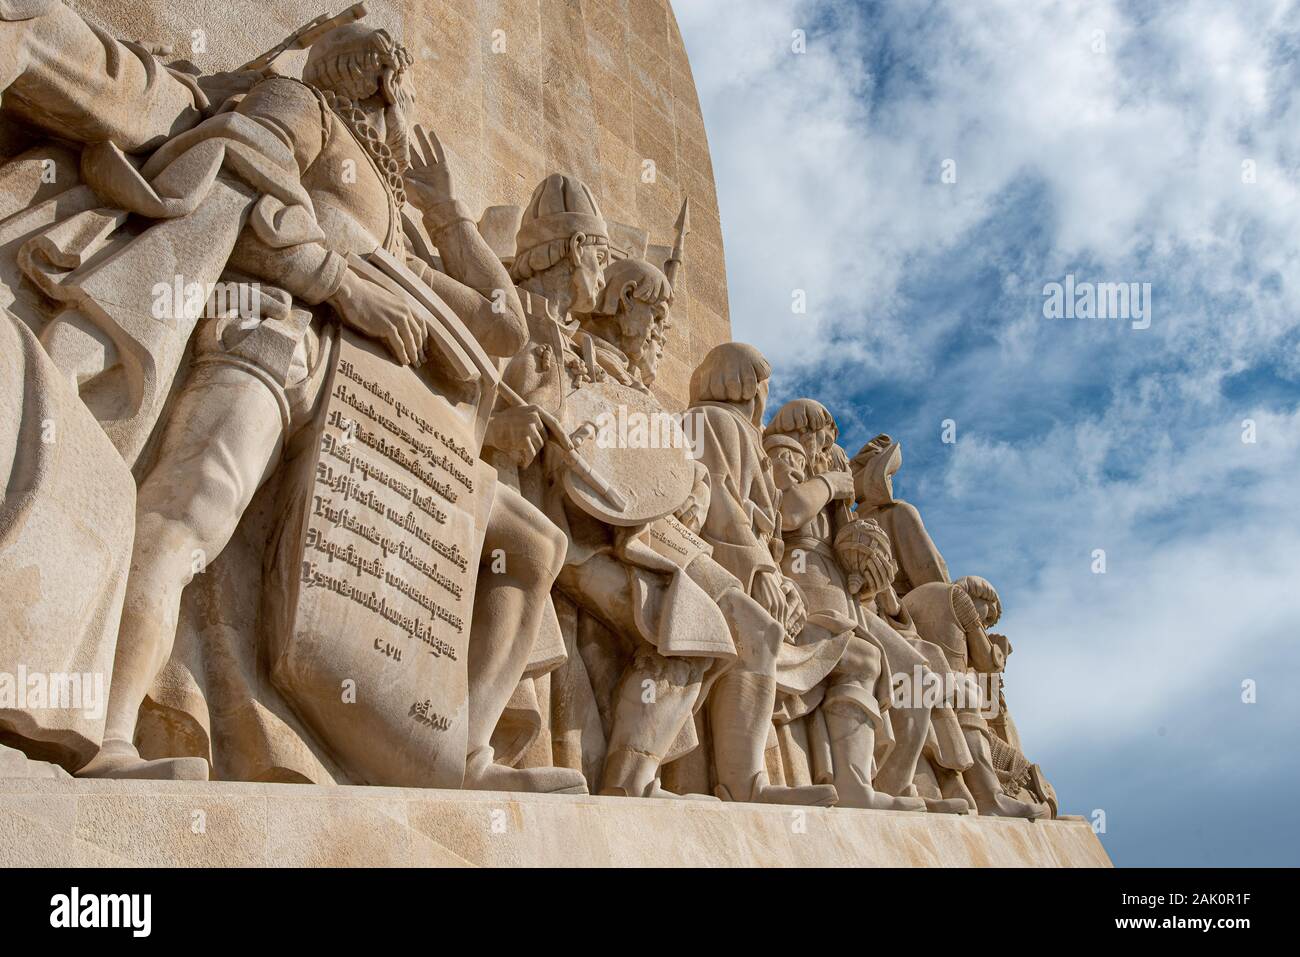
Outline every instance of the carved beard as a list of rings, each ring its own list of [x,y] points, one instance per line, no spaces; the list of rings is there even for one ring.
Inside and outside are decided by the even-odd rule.
[[[829,471],[836,470],[837,466],[834,451],[834,441],[828,442],[824,447],[820,447],[823,441],[822,432],[818,430],[799,437],[802,445],[804,446],[807,458],[809,475],[815,477]]]
[[[390,104],[384,109],[386,143],[398,164],[400,171],[405,172],[410,168],[410,131],[405,110],[399,104]]]
[[[635,316],[625,313],[618,320],[619,338],[618,346],[628,358],[630,366],[644,369],[652,363],[654,323],[652,318],[638,329],[638,322]]]
[[[649,385],[653,383],[657,377],[657,367],[664,354],[664,341],[657,335],[653,331],[642,354],[636,364],[644,384]]]

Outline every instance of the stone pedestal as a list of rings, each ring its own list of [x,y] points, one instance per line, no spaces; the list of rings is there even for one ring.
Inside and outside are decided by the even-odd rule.
[[[1077,820],[1039,822],[845,809],[793,809],[746,804],[384,788],[219,783],[61,780],[0,780],[0,868],[19,866],[1065,866],[1107,867],[1112,864],[1088,823]]]

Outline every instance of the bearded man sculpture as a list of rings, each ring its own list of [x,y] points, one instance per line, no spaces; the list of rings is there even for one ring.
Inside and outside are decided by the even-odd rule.
[[[316,409],[337,322],[384,345],[399,366],[435,361],[429,329],[401,296],[356,272],[349,259],[382,250],[405,264],[461,317],[487,354],[509,357],[526,342],[526,322],[508,277],[451,191],[451,179],[436,140],[424,136],[424,156],[411,152],[409,54],[383,31],[352,23],[332,30],[312,47],[301,81],[276,76],[259,83],[228,116],[216,117],[165,147],[178,156],[246,128],[248,138],[269,134],[292,150],[294,167],[279,169],[276,195],[309,197],[275,220],[253,215],[235,246],[227,269],[277,290],[261,297],[272,313],[258,322],[237,315],[203,324],[195,350],[195,365],[165,424],[157,459],[141,484],[137,501],[137,545],[127,586],[102,750],[81,773],[87,776],[205,778],[208,764],[201,757],[141,759],[132,740],[140,704],[173,645],[182,590],[194,572],[193,555],[213,559],[222,552],[253,495],[277,467],[286,447]],[[476,641],[505,644],[529,641],[561,558],[559,533],[520,496],[503,488],[493,504],[485,545],[500,541],[529,559],[516,563],[508,601],[499,601],[490,585],[475,595]],[[580,777],[564,769],[549,769],[524,781],[496,767],[473,736],[466,782],[477,787],[584,790]],[[402,214],[408,196],[424,212],[424,225],[439,247],[445,274],[412,254]]]

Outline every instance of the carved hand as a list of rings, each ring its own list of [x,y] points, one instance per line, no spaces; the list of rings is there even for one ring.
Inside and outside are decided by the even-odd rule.
[[[519,467],[525,467],[532,462],[544,445],[546,434],[539,408],[534,404],[506,409],[494,414],[490,420],[483,444],[505,453]]]
[[[970,664],[980,674],[1000,674],[1005,668],[1005,657],[1001,649],[992,643],[988,635],[982,627],[977,626],[967,633],[967,644]]]
[[[259,71],[245,71],[241,72],[218,72],[211,74],[203,74],[194,78],[200,88],[214,105],[222,103],[233,96],[247,93],[266,77]]]
[[[821,474],[831,488],[833,500],[852,500],[855,496],[853,475],[849,472],[836,470],[825,472]]]
[[[869,600],[887,589],[892,592],[892,580],[889,576],[889,569],[878,560],[870,560],[860,571],[862,582],[856,595],[863,600]]]
[[[454,199],[453,183],[442,145],[435,135],[427,131],[417,123],[413,128],[413,141],[410,156],[411,167],[404,173],[404,184],[410,200],[422,210],[428,210],[437,205]]]
[[[783,587],[784,581],[782,576],[774,571],[765,569],[755,574],[751,588],[751,597],[756,601],[777,621],[785,625],[787,612],[786,594]]]
[[[808,613],[800,590],[795,582],[788,577],[782,576],[782,588],[786,601],[786,615],[783,623],[786,629],[787,639],[791,640],[801,632],[807,621]]]
[[[402,299],[385,289],[360,277],[350,271],[345,276],[343,284],[330,302],[346,326],[370,338],[384,342],[398,363],[403,365],[424,363],[426,357],[426,341],[427,331],[423,322],[412,311]]]

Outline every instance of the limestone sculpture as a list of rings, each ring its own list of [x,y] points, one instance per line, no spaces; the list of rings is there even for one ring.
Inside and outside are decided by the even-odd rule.
[[[207,72],[111,36],[58,0],[0,0],[0,120],[22,131],[26,146],[0,164],[0,680],[0,776],[214,779],[578,793],[1032,817],[1056,814],[1056,797],[1039,767],[1025,758],[1000,685],[1011,644],[994,632],[1002,602],[989,582],[972,576],[953,581],[917,510],[892,492],[901,446],[881,434],[849,460],[830,410],[809,397],[786,403],[764,424],[773,368],[754,347],[726,341],[707,352],[689,377],[688,408],[679,414],[656,391],[682,329],[689,200],[671,238],[607,219],[584,174],[546,174],[524,207],[493,206],[476,221],[438,136],[413,122],[415,64],[399,39],[366,23],[364,5],[317,18],[233,72]],[[12,679],[28,672],[102,677],[82,707],[51,707]],[[281,62],[289,50],[307,51],[296,74]]]
[[[929,728],[928,708],[911,703],[885,718],[892,702],[889,692],[890,669],[904,669],[923,664],[887,625],[864,612],[834,545],[849,516],[843,504],[852,495],[852,476],[834,466],[834,423],[827,409],[810,399],[794,400],[779,409],[767,429],[767,448],[781,457],[781,515],[785,549],[783,566],[802,591],[809,610],[809,621],[800,642],[832,645],[837,663],[825,684],[788,701],[780,720],[782,724],[802,719],[808,754],[823,758],[813,766],[817,775],[834,779],[842,801],[853,801],[855,806],[903,810],[925,810],[924,800],[910,793],[915,765]]]

